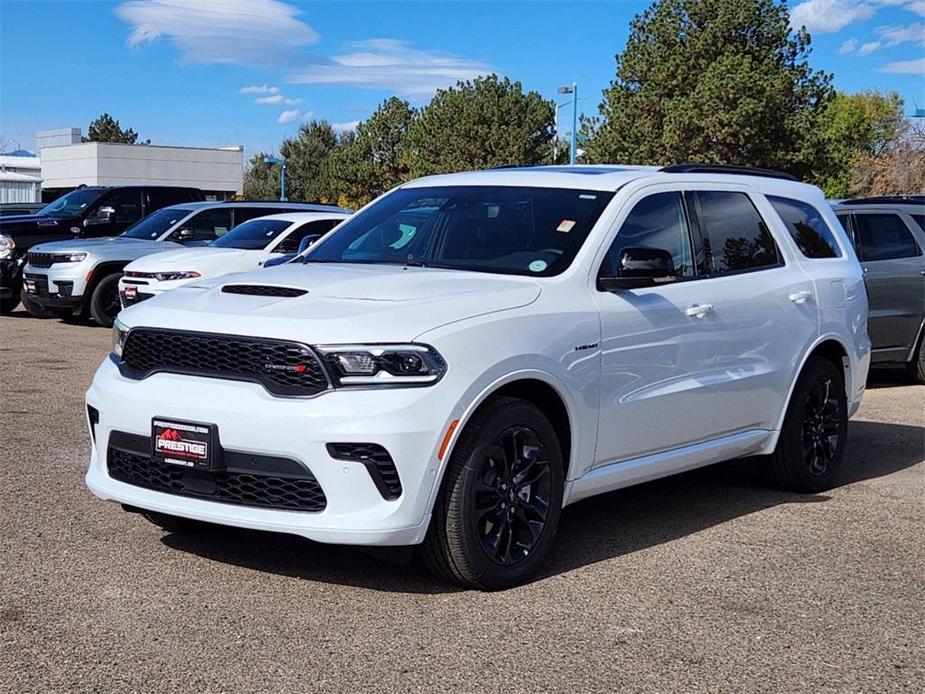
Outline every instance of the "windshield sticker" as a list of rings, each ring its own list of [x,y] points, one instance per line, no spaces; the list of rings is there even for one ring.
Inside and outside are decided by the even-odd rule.
[[[547,263],[542,260],[534,260],[528,266],[530,271],[535,272],[540,272],[544,271],[547,267]]]
[[[562,233],[566,233],[570,232],[576,223],[574,220],[562,220],[558,226],[557,231]]]

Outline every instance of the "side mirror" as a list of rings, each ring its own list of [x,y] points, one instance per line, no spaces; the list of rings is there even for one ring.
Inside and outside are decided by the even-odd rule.
[[[189,228],[180,228],[177,233],[180,240],[187,240],[193,238],[194,234],[194,230]]]
[[[640,247],[630,247],[622,250],[618,258],[615,277],[602,276],[598,278],[598,288],[605,291],[611,291],[646,287],[669,283],[676,280],[676,273],[672,255],[664,249]]]
[[[94,215],[84,220],[84,227],[111,223],[115,214],[115,210],[113,207],[105,206],[99,208]]]

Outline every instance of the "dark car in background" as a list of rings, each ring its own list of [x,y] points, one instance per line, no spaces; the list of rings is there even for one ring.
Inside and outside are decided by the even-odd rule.
[[[118,235],[150,213],[170,205],[205,200],[202,191],[196,188],[157,186],[124,186],[120,187],[84,186],[72,191],[45,206],[37,214],[0,216],[0,313],[9,313],[19,304],[23,283],[22,273],[27,250],[37,243],[76,238],[92,238]]]
[[[843,201],[833,207],[853,243],[862,266],[869,298],[869,333],[873,344],[872,364],[904,364],[917,382],[925,384],[925,349],[922,342],[925,329],[925,195],[919,196],[887,196],[862,198]]]

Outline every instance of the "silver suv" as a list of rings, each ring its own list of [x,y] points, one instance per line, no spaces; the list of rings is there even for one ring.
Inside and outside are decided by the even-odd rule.
[[[251,202],[203,202],[174,205],[154,212],[130,227],[119,236],[95,239],[79,239],[38,244],[29,250],[23,278],[22,302],[31,316],[42,317],[53,315],[81,316],[88,312],[97,323],[109,327],[121,307],[118,294],[118,281],[127,263],[146,255],[183,246],[205,246],[242,222],[258,217],[285,212],[326,211],[345,212],[342,208],[326,205],[286,202]]]
[[[869,297],[869,332],[873,346],[872,364],[905,364],[914,381],[925,384],[925,349],[922,344],[925,324],[925,196],[884,196],[847,200],[835,206],[836,213],[853,243],[862,266]]]

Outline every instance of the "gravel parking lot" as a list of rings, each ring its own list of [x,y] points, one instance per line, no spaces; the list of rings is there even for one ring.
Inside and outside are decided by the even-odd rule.
[[[551,565],[539,580],[517,589],[491,594],[461,591],[437,581],[416,565],[402,565],[349,548],[318,545],[296,538],[219,528],[198,535],[171,535],[90,495],[83,483],[88,443],[82,408],[83,391],[109,346],[109,330],[29,318],[21,311],[0,319],[3,464],[0,471],[0,687],[2,691],[220,690],[249,691],[567,690],[706,691],[920,691],[925,653],[923,502],[925,459],[925,387],[907,386],[897,374],[875,375],[853,424],[841,486],[823,495],[801,496],[768,491],[755,484],[751,462],[730,463],[579,503],[565,512]]]

